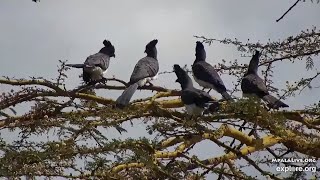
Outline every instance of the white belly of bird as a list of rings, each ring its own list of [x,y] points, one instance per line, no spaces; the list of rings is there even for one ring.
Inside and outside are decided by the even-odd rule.
[[[256,95],[254,94],[243,93],[242,97],[243,95],[244,99],[245,97],[248,98],[252,97],[256,98],[260,98]]]
[[[94,80],[99,80],[103,78],[104,71],[99,67],[95,67],[91,70],[90,75],[91,73],[91,79]]]
[[[185,105],[187,113],[190,115],[202,115],[202,114],[204,110],[204,108],[199,107],[194,104],[190,104],[192,105]]]
[[[138,84],[140,87],[146,85],[147,83],[152,81],[153,80],[157,79],[158,78],[158,74],[157,74],[153,77],[149,77],[142,79],[139,81],[138,80]]]

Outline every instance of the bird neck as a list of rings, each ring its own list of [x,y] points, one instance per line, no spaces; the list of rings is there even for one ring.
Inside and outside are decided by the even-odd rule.
[[[258,67],[259,59],[252,59],[250,62],[248,69],[246,74],[257,74]]]
[[[195,62],[204,61],[206,60],[206,53],[204,49],[200,49],[202,50],[197,50],[195,55],[196,57]]]
[[[204,61],[206,60],[202,58],[197,58],[197,56],[194,62],[194,63]]]
[[[112,54],[109,49],[108,49],[105,47],[103,48],[98,52],[109,56],[113,55]]]
[[[191,78],[188,76],[186,76],[181,83],[181,86],[182,90],[189,88],[192,88],[193,86],[193,84]]]
[[[253,74],[257,74],[257,72],[253,71],[248,69],[249,70],[245,73],[245,77],[247,75]]]
[[[249,71],[249,69],[244,75],[244,76],[251,75],[252,74],[257,75],[257,72],[253,71]]]

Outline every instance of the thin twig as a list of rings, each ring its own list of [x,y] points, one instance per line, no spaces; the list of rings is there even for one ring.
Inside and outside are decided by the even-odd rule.
[[[300,0],[297,0],[284,14],[278,19],[275,21],[278,22],[282,19],[283,19],[286,14],[291,10],[292,10],[292,8],[296,6]]]

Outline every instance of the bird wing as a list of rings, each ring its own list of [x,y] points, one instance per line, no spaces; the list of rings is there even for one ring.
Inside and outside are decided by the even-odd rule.
[[[226,88],[222,80],[216,70],[208,63],[204,61],[199,62],[195,63],[194,63],[192,67],[193,73],[196,78],[203,81],[213,84],[217,89],[218,90],[222,92],[226,91]]]
[[[253,74],[250,74],[246,76],[242,79],[241,86],[241,88],[243,92],[243,93],[254,94],[259,95],[257,96],[262,97],[269,94],[269,93],[265,84],[263,80],[257,75]]]
[[[145,57],[143,58],[137,62],[131,75],[129,84],[132,84],[138,82],[138,81],[148,77],[155,77],[159,70],[159,65],[157,60],[153,58],[149,57]]]
[[[207,103],[213,100],[209,94],[201,90],[194,88],[189,88],[182,91],[181,98],[184,104],[195,104],[200,107],[204,107],[205,105],[205,103]]]
[[[90,66],[97,66],[104,70],[104,71],[107,70],[107,69],[109,65],[110,57],[108,55],[101,53],[97,53],[93,55],[91,55],[89,56],[84,63],[85,65]]]

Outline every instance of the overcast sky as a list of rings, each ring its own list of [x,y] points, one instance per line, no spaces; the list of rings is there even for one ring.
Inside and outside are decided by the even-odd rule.
[[[199,1],[187,0],[164,1],[141,0],[119,0],[115,1],[99,0],[57,0],[53,1],[43,0],[39,3],[34,3],[29,0],[2,0],[0,7],[0,57],[1,61],[0,70],[0,75],[22,78],[29,76],[52,78],[56,77],[56,72],[59,59],[68,61],[72,63],[82,63],[86,57],[99,51],[102,46],[102,41],[107,38],[113,43],[116,49],[116,58],[112,60],[107,74],[107,78],[114,75],[118,78],[128,81],[135,64],[139,59],[145,56],[144,51],[145,45],[152,39],[159,38],[158,49],[158,57],[160,65],[160,71],[171,71],[174,63],[182,65],[186,64],[191,65],[194,60],[194,51],[196,39],[192,35],[204,35],[211,38],[237,38],[244,41],[249,39],[253,42],[258,41],[265,42],[269,39],[274,40],[283,39],[315,25],[319,27],[320,4],[300,3],[282,20],[278,23],[274,22],[296,1],[282,0],[283,1],[274,0],[265,1],[259,0],[243,0],[239,1],[221,0],[203,0]],[[290,64],[282,62],[276,64],[277,66],[275,76],[277,87],[284,87],[286,80],[294,82],[302,76],[313,75],[316,71],[305,72],[304,63]],[[206,46],[208,62],[215,65],[223,59],[230,60],[237,59],[242,62],[249,62],[250,58],[241,57],[234,47],[215,43],[210,46]],[[319,89],[312,89],[304,92],[297,97],[284,101],[294,108],[319,101]],[[154,84],[161,85],[171,88],[179,88],[178,84],[174,82],[175,74],[160,76]],[[68,72],[69,77],[68,82],[69,87],[78,86],[81,80],[78,76],[82,71],[74,69]],[[107,97],[116,98],[121,92],[104,91],[100,95]],[[222,76],[228,89],[232,89],[232,83],[228,75]],[[144,96],[144,91],[135,93],[134,98]],[[319,87],[320,81],[316,80],[314,85]],[[135,131],[135,136],[141,134]],[[211,93],[214,95],[221,96],[215,93]],[[315,66],[319,65],[317,60]]]
[[[128,81],[133,68],[136,62],[145,55],[144,50],[146,43],[155,38],[159,39],[158,47],[160,67],[160,71],[172,70],[173,63],[192,65],[194,58],[195,39],[192,35],[204,35],[209,37],[222,39],[226,37],[237,38],[244,41],[249,39],[253,42],[258,41],[264,42],[269,39],[274,40],[282,39],[290,35],[294,35],[305,29],[319,24],[319,19],[320,12],[318,4],[300,3],[279,23],[274,22],[292,5],[293,1],[252,1],[248,0],[236,1],[208,0],[197,1],[187,0],[163,1],[137,0],[133,1],[125,0],[112,1],[100,0],[87,1],[83,0],[61,0],[49,1],[43,0],[39,3],[33,3],[27,0],[23,1],[15,0],[3,0],[0,7],[0,57],[2,61],[0,68],[0,74],[17,77],[36,76],[43,76],[49,78],[55,77],[59,58],[74,63],[82,63],[88,55],[96,53],[102,46],[102,41],[107,38],[113,43],[116,49],[116,58],[112,60],[107,76],[114,75],[118,78]],[[231,60],[237,59],[242,62],[247,62],[251,59],[241,57],[234,47],[216,43],[209,47],[206,46],[208,61],[213,64],[220,62],[222,59]],[[286,63],[277,63],[275,78],[278,86],[283,87],[285,80],[294,81],[305,74],[301,65],[288,65],[302,73],[290,72],[284,70]],[[154,84],[163,85],[172,88],[179,88],[178,83],[173,83],[171,78],[174,74],[160,76]],[[306,104],[315,98],[310,96],[307,90],[307,96],[303,97],[305,93],[294,99],[288,99],[287,102],[293,107],[298,106],[302,101]],[[77,86],[80,82],[78,75],[82,72],[73,68],[69,73],[69,79],[68,84],[72,87]],[[222,76],[228,89],[232,88],[231,79],[227,76]],[[103,96],[117,97],[121,92],[104,92]],[[144,96],[139,92],[135,97]]]

